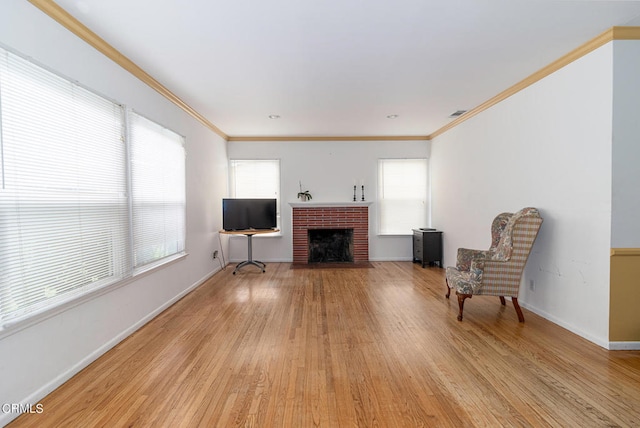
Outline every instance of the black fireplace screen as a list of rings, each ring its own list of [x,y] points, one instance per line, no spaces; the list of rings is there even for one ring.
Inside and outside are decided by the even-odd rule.
[[[353,262],[353,229],[308,229],[309,255],[308,262],[311,263]]]

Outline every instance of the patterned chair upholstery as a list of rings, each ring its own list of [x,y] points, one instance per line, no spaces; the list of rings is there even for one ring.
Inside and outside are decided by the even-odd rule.
[[[492,223],[492,242],[489,250],[475,250],[458,248],[456,267],[447,267],[446,272],[447,293],[445,298],[449,298],[451,289],[455,288],[458,297],[459,309],[458,321],[462,321],[463,315],[464,300],[475,295],[486,295],[499,296],[502,305],[506,305],[505,296],[511,297],[520,322],[524,322],[524,317],[517,300],[523,271],[530,252],[543,220],[536,208],[527,207],[514,214],[508,213],[499,214]]]

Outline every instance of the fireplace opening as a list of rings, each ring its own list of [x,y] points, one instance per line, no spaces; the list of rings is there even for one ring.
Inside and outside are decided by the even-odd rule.
[[[321,263],[354,262],[353,247],[353,228],[349,229],[308,229],[308,263]]]

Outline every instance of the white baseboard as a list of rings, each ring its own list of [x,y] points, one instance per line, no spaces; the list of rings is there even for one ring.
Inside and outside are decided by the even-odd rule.
[[[640,342],[636,341],[628,341],[622,342],[616,341],[618,342],[609,342],[609,346],[608,349],[613,351],[620,350],[640,350]]]
[[[538,308],[528,304],[522,301],[519,301],[520,306],[530,311],[535,313],[548,320],[572,332],[585,339],[598,345],[605,349],[610,349],[608,340],[601,338],[596,337],[579,329],[572,325],[567,323],[563,320],[543,311]]]
[[[537,308],[520,301],[520,305],[530,311],[535,313],[552,322],[584,338],[605,349],[613,351],[620,350],[640,350],[640,342],[636,341],[615,341],[613,342],[602,340],[584,332],[565,322]]]
[[[23,399],[18,402],[21,404],[32,404],[34,407],[39,401],[96,360],[154,318],[199,286],[205,282],[221,269],[218,267],[172,298],[148,314],[112,339],[78,362],[68,370],[64,372]],[[3,427],[21,414],[19,413],[4,413],[0,411],[0,427]]]

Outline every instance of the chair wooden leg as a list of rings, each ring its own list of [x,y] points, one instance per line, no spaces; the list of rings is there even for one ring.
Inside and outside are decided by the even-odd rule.
[[[513,304],[518,316],[519,322],[523,323],[524,321],[524,317],[521,309],[516,297],[512,297],[512,300]]]
[[[460,294],[456,293],[458,297],[459,309],[459,313],[458,318],[457,316],[458,321],[462,321],[463,317],[463,311],[464,301],[466,298],[470,298],[473,296],[470,294]]]
[[[503,296],[499,296],[501,304],[504,306],[506,305],[505,297]]]
[[[445,278],[447,288],[447,292],[445,296],[448,300],[450,296],[450,294],[451,289],[448,284],[448,280]]]

